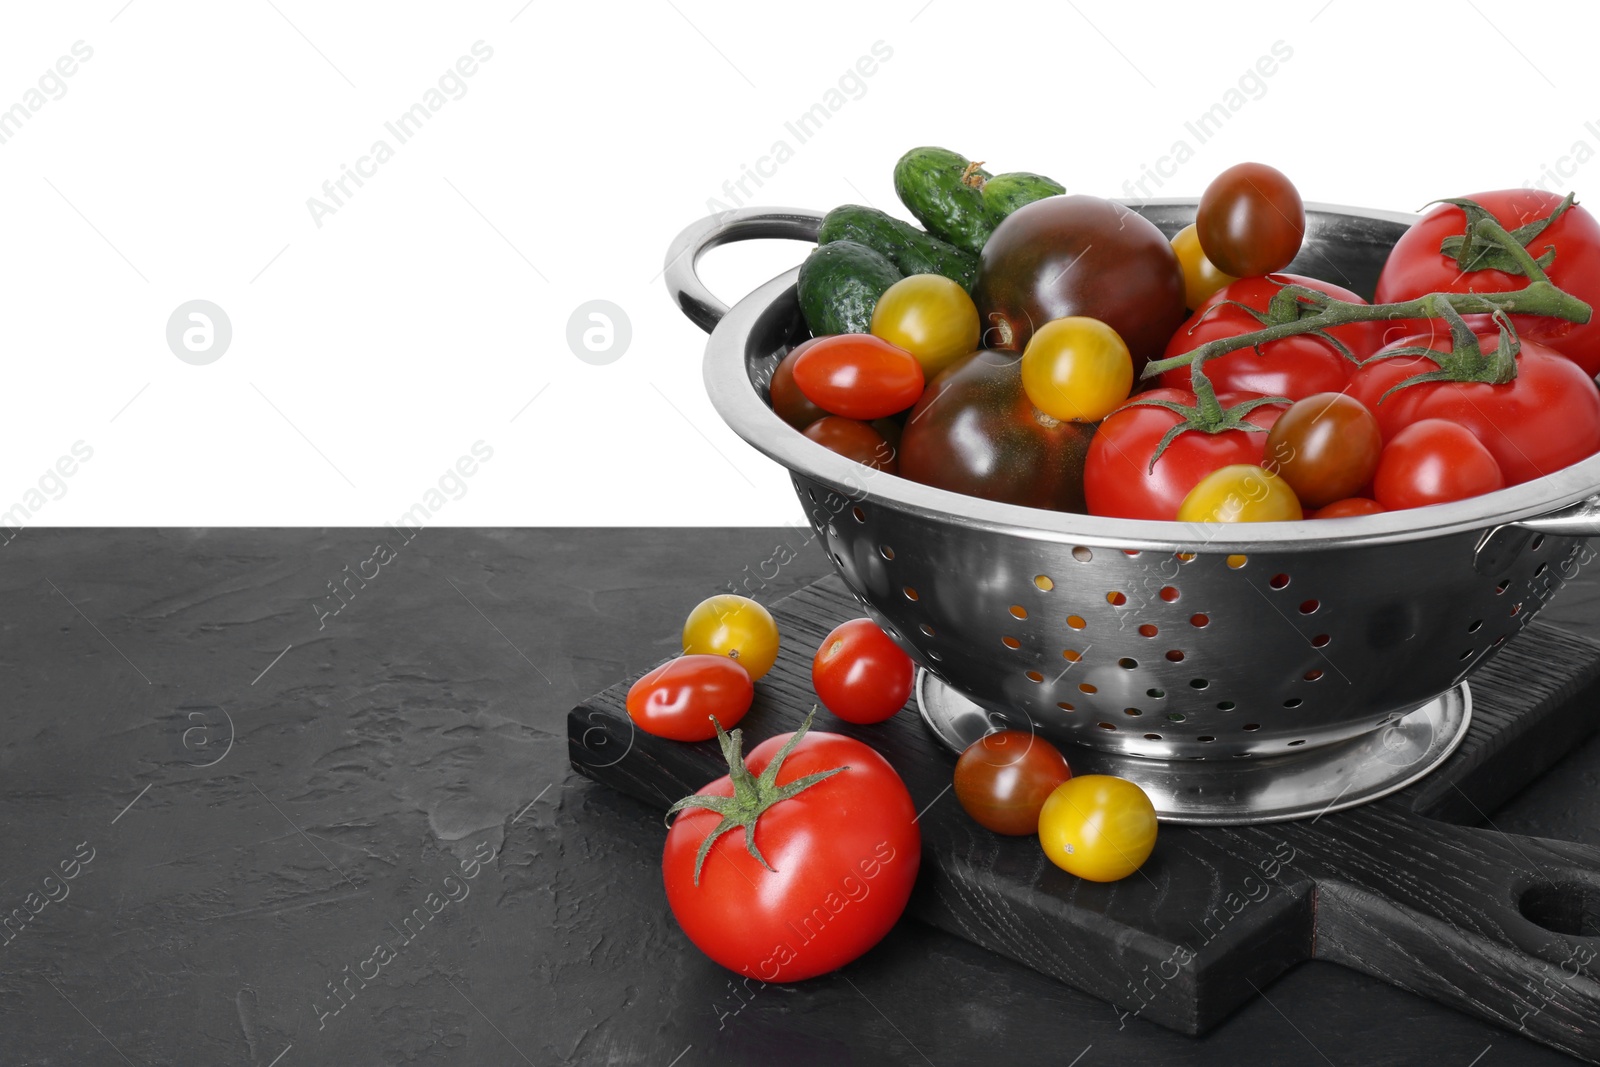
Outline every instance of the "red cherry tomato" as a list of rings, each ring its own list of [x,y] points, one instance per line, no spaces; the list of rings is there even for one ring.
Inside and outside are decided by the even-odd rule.
[[[625,701],[630,718],[644,732],[678,741],[705,741],[717,735],[712,718],[729,730],[742,719],[753,702],[754,688],[749,673],[734,660],[717,655],[693,654],[672,659],[647,673],[631,686]]]
[[[1384,448],[1374,480],[1374,493],[1378,503],[1390,511],[1456,501],[1500,489],[1505,483],[1500,468],[1487,448],[1466,427],[1441,419],[1424,419],[1400,430]]]
[[[915,668],[909,656],[872,620],[864,618],[847,622],[834,629],[822,643],[813,659],[812,672],[814,687],[824,706],[840,719],[860,724],[878,723],[889,719],[904,706],[912,690]]]
[[[911,407],[921,396],[925,382],[921,364],[908,352],[872,335],[862,334],[839,334],[818,339],[796,358],[792,368],[795,383],[804,396],[829,413],[866,422],[891,415]]]
[[[1391,251],[1377,283],[1375,301],[1385,303],[1413,299],[1432,292],[1491,292],[1520,290],[1528,284],[1527,277],[1492,268],[1464,271],[1454,258],[1440,252],[1445,238],[1464,234],[1467,218],[1462,208],[1447,203],[1436,206],[1402,235]],[[1583,206],[1572,206],[1526,245],[1536,259],[1552,248],[1556,254],[1546,271],[1553,284],[1600,310],[1600,224]],[[1600,372],[1600,314],[1599,310],[1583,325],[1547,316],[1511,316],[1520,338],[1546,344],[1580,365],[1589,376]],[[1563,197],[1537,189],[1519,188],[1470,195],[1510,231],[1551,214]],[[1386,343],[1416,333],[1448,336],[1448,329],[1438,320],[1403,320],[1388,324]],[[1468,316],[1468,322],[1476,329],[1488,325],[1485,316]]]
[[[806,398],[795,383],[793,375],[793,364],[800,354],[817,342],[818,338],[812,338],[801,343],[785,355],[774,370],[769,385],[769,397],[773,412],[794,428],[803,430],[828,413]]]
[[[1309,509],[1327,505],[1357,493],[1369,484],[1376,469],[1383,442],[1377,419],[1360,401],[1341,393],[1320,393],[1296,402],[1277,420],[1267,438],[1263,463],[1287,481],[1304,507]]]
[[[1248,347],[1207,361],[1203,369],[1217,391],[1252,392],[1297,400],[1316,393],[1341,391],[1360,361],[1372,355],[1382,344],[1383,324],[1362,322],[1332,328],[1327,333],[1348,348],[1353,358],[1347,358],[1329,340],[1310,334],[1287,337],[1262,345],[1258,351]],[[1246,277],[1230,283],[1207,298],[1169,340],[1163,359],[1190,352],[1210,341],[1236,337],[1261,330],[1263,325],[1246,308],[1265,313],[1272,298],[1287,284],[1301,285],[1350,303],[1365,304],[1357,294],[1333,284],[1302,276],[1281,273],[1266,277]],[[1189,389],[1191,382],[1189,367],[1176,367],[1160,375],[1161,385]]]
[[[1282,172],[1261,163],[1241,163],[1221,172],[1203,192],[1195,218],[1199,242],[1207,258],[1222,272],[1240,278],[1262,275],[1285,269],[1298,253],[1304,237],[1306,223],[1303,204],[1297,189]]]
[[[1103,420],[1090,443],[1084,474],[1084,489],[1089,513],[1102,516],[1173,521],[1189,492],[1207,475],[1224,466],[1261,463],[1267,433],[1237,430],[1211,434],[1195,430],[1183,432],[1170,443],[1151,470],[1150,459],[1164,434],[1183,418],[1163,407],[1130,403]],[[1192,393],[1163,387],[1140,394],[1134,399],[1168,400],[1191,406],[1196,402]],[[1284,411],[1283,405],[1265,405],[1250,412],[1245,421],[1267,430]],[[1255,398],[1255,394],[1221,393],[1218,398],[1225,408]]]
[[[779,788],[806,776],[845,768],[767,807],[755,821],[753,840],[766,865],[750,853],[744,831],[725,832],[712,843],[696,880],[696,852],[722,819],[716,811],[692,807],[679,813],[667,835],[662,864],[667,899],[675,918],[693,943],[720,965],[761,982],[794,982],[833,970],[861,956],[888,932],[905,908],[920,864],[920,834],[911,797],[895,770],[870,746],[840,735],[807,732],[782,762],[774,779]],[[744,767],[758,778],[793,735],[783,734],[764,741],[750,753]],[[698,791],[696,797],[723,798],[734,795],[733,779],[725,774]]]
[[[1041,808],[1057,786],[1071,778],[1071,771],[1060,751],[1043,738],[1025,731],[1005,730],[990,733],[967,747],[956,763],[953,787],[955,796],[968,815],[985,828],[1000,834],[1017,836],[1036,834]]]
[[[1342,518],[1385,513],[1387,509],[1376,501],[1368,498],[1353,497],[1333,502],[1305,517],[1313,519],[1323,519]]]
[[[1361,368],[1351,380],[1348,392],[1374,412],[1384,436],[1391,439],[1404,427],[1424,419],[1440,418],[1461,424],[1477,436],[1497,462],[1509,486],[1549,474],[1600,451],[1600,389],[1577,364],[1538,342],[1523,340],[1517,358],[1517,378],[1505,384],[1439,381],[1418,383],[1389,393],[1397,383],[1439,367],[1424,356],[1381,359]],[[1389,348],[1425,346],[1448,352],[1452,338],[1445,336],[1404,338]],[[1475,334],[1485,352],[1500,343],[1495,331]]]
[[[857,462],[891,474],[898,473],[896,450],[882,434],[871,424],[838,416],[825,416],[804,428],[805,436],[831,450]]]

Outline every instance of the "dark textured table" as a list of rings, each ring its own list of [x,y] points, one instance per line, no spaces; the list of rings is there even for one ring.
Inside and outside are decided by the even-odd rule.
[[[528,1063],[872,1063],[1239,1064],[1541,1064],[1573,1061],[1497,1029],[1329,964],[1301,965],[1203,1041],[1175,1035],[970,945],[909,921],[854,966],[802,985],[747,991],[688,945],[667,911],[656,865],[664,831],[655,813],[568,770],[564,715],[577,700],[670,654],[681,617],[698,597],[733,585],[769,600],[824,574],[823,556],[791,530],[423,531],[408,542],[390,531],[29,531],[0,548],[0,661],[7,684],[0,727],[0,1065]],[[1501,830],[1600,844],[1600,741],[1580,749],[1492,818]],[[1600,637],[1600,583],[1580,575],[1541,617]],[[782,541],[800,551],[785,567],[770,564]]]

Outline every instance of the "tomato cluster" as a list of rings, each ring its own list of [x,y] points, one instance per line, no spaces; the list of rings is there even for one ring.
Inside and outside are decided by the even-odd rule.
[[[983,244],[971,297],[952,279],[919,273],[895,282],[877,301],[870,332],[806,340],[780,363],[770,384],[773,410],[816,442],[876,469],[950,491],[1016,505],[1133,519],[1227,522],[1341,518],[1454,501],[1543,477],[1600,451],[1600,318],[1588,314],[1600,297],[1600,223],[1571,199],[1524,188],[1441,202],[1400,238],[1382,269],[1372,304],[1342,286],[1284,270],[1318,257],[1300,254],[1307,221],[1301,196],[1285,174],[1248,162],[1222,172],[1201,197],[1195,222],[1167,240],[1146,219],[1111,201],[1062,194],[1034,200],[1000,220]],[[1538,288],[1542,304],[1531,314],[1520,290]]]

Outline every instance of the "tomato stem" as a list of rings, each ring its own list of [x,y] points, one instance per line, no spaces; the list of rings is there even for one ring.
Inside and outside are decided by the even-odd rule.
[[[1385,304],[1352,304],[1304,286],[1288,285],[1274,297],[1266,318],[1272,323],[1257,331],[1207,342],[1184,354],[1149,362],[1141,377],[1150,378],[1177,367],[1197,365],[1237,350],[1256,347],[1284,338],[1325,331],[1338,326],[1362,322],[1446,317],[1445,307],[1455,314],[1517,314],[1558,318],[1580,324],[1588,322],[1593,310],[1587,303],[1553,285],[1543,267],[1520,242],[1491,216],[1472,223],[1471,238],[1494,245],[1529,278],[1529,284],[1521,290],[1483,293],[1432,293],[1410,300]],[[1297,317],[1286,318],[1290,300]]]
[[[800,727],[783,744],[759,777],[752,776],[745,764],[742,752],[742,731],[736,728],[731,733],[724,731],[715,717],[711,716],[733,788],[733,796],[694,794],[678,800],[667,810],[668,825],[673,814],[691,808],[702,808],[718,813],[722,818],[701,843],[697,853],[692,883],[698,888],[702,868],[713,844],[727,832],[743,827],[747,852],[769,871],[774,870],[756,846],[754,835],[759,817],[771,807],[848,768],[842,766],[804,776],[780,787],[775,782],[784,762],[813,724],[816,712],[814,706]]]

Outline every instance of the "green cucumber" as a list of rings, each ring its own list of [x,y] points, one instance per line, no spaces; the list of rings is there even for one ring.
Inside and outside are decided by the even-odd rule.
[[[983,198],[996,224],[1017,209],[1034,201],[1065,193],[1065,186],[1045,176],[1027,172],[1007,172],[993,177],[985,183],[982,190]]]
[[[817,239],[820,246],[844,239],[865,245],[883,255],[904,275],[923,274],[938,274],[955,281],[969,292],[976,279],[977,257],[877,209],[856,205],[843,205],[832,210],[824,217]]]
[[[797,288],[800,308],[813,336],[869,332],[873,311],[881,294],[904,275],[887,257],[867,245],[851,240],[837,240],[819,246],[811,252],[800,268]]]
[[[1047,177],[1029,172],[1010,172],[994,176],[955,151],[934,147],[921,147],[910,150],[895,164],[894,181],[896,191],[907,208],[931,234],[973,254],[980,253],[994,227],[1020,206],[1065,192],[1064,186]]]
[[[903,155],[894,167],[894,186],[902,202],[930,233],[970,253],[978,254],[994,226],[993,216],[985,203],[981,186],[991,176],[958,153],[942,148],[927,146],[912,149]]]

